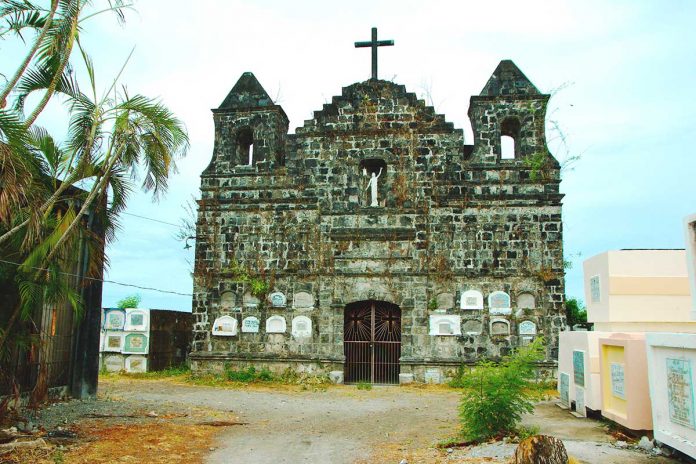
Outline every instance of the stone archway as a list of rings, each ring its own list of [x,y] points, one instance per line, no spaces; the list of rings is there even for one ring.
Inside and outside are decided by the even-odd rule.
[[[344,351],[345,359],[344,374],[346,383],[366,382],[384,384],[398,384],[400,368],[399,359],[401,355],[401,309],[395,304],[383,301],[371,300],[365,300],[348,304],[345,308],[344,319]]]

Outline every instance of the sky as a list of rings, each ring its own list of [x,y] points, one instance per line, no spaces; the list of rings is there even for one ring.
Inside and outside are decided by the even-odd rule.
[[[511,58],[542,92],[552,94],[547,117],[548,148],[560,161],[579,156],[564,172],[562,184],[565,256],[572,264],[566,275],[567,296],[583,298],[582,261],[602,251],[625,248],[684,248],[683,217],[696,211],[696,84],[696,27],[696,2],[684,0],[640,1],[407,1],[362,1],[200,0],[194,3],[175,0],[139,0],[126,15],[126,23],[120,26],[112,15],[100,15],[84,24],[81,38],[86,49],[93,56],[100,88],[107,88],[133,50],[119,81],[131,92],[159,98],[186,124],[192,147],[180,162],[166,195],[153,203],[150,195],[139,191],[132,197],[116,241],[108,246],[109,265],[105,279],[190,295],[193,252],[176,239],[177,225],[186,214],[183,205],[199,192],[200,174],[210,161],[213,147],[213,121],[210,109],[218,106],[243,72],[250,70],[287,113],[292,133],[345,86],[370,78],[370,49],[355,49],[352,43],[370,39],[370,27],[378,26],[380,39],[393,39],[396,46],[379,49],[379,77],[395,81],[428,100],[473,142],[471,126],[467,116],[470,95],[478,95],[500,60]],[[103,306],[112,306],[125,295],[141,294],[141,307],[191,310],[191,297],[105,283]],[[38,120],[55,133],[66,130],[64,111],[56,101]],[[20,44],[4,43],[0,45],[0,69],[5,73],[22,56]]]

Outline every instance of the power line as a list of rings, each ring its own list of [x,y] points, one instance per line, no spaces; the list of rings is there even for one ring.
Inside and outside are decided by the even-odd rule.
[[[151,287],[142,286],[115,281],[111,280],[94,278],[61,271],[58,273],[65,275],[84,279],[88,280],[114,284],[117,285],[145,290],[154,291],[162,293],[173,294],[181,296],[192,296],[192,294],[184,293],[168,290],[164,290]],[[1,259],[0,258],[0,262],[17,266],[21,266],[21,264],[14,262]],[[50,271],[49,269],[36,267],[31,268],[40,271]]]
[[[132,213],[126,212],[122,212],[121,214],[129,215],[154,222],[160,223],[173,226],[178,228],[181,227],[181,224],[176,224],[156,219]]]

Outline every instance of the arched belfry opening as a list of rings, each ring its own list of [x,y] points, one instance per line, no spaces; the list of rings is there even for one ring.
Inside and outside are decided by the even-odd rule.
[[[365,300],[348,304],[345,308],[344,319],[344,351],[345,359],[344,374],[345,382],[350,383],[365,382],[381,384],[399,384],[401,345],[401,310],[398,305],[383,301],[371,300]]]
[[[501,154],[500,159],[512,159],[519,158],[521,153],[520,150],[520,122],[518,118],[514,117],[509,117],[502,121],[500,129],[501,136],[500,143]]]
[[[252,129],[247,127],[239,131],[236,138],[236,155],[238,165],[252,165],[259,160],[257,154],[255,158],[254,147],[254,135]]]

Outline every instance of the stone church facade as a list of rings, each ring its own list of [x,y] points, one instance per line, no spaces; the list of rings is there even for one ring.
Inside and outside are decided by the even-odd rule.
[[[565,325],[561,205],[559,164],[549,152],[545,141],[545,115],[549,95],[540,93],[511,60],[501,62],[479,95],[470,98],[469,114],[474,134],[473,144],[466,144],[463,132],[399,84],[376,79],[350,85],[290,135],[285,111],[273,102],[252,73],[244,73],[219,108],[214,109],[215,143],[212,161],[202,174],[198,219],[193,308],[195,318],[192,363],[194,370],[221,370],[226,366],[330,373],[349,382],[444,381],[459,365],[502,357],[540,334],[546,339],[548,368],[557,359],[558,333]]]

